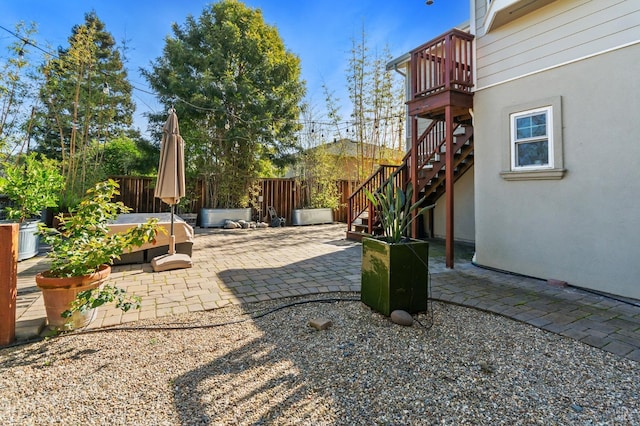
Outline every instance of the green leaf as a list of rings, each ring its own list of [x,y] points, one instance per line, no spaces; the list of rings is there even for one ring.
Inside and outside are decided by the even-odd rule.
[[[413,195],[413,189],[411,184],[407,185],[406,192],[399,187],[394,187],[392,180],[388,180],[379,191],[373,194],[365,189],[365,193],[367,198],[378,211],[378,216],[382,226],[384,236],[390,243],[397,243],[401,241],[410,225],[417,217],[435,206],[436,204],[420,208],[424,203],[427,197],[423,197],[411,206],[410,202]]]

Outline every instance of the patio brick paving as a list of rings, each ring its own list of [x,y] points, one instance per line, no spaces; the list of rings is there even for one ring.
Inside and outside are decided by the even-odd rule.
[[[111,326],[138,320],[218,308],[224,306],[308,294],[332,292],[360,292],[361,244],[345,240],[345,224],[247,230],[197,229],[193,250],[193,268],[155,273],[148,264],[114,266],[109,282],[143,297],[142,310],[124,313],[111,307],[102,307],[90,328]],[[432,299],[473,307],[506,316],[640,362],[640,306],[637,301],[626,302],[591,293],[577,288],[548,285],[545,281],[480,268],[469,263],[473,248],[463,244],[456,247],[456,267],[452,270],[445,268],[442,241],[431,241],[430,262]],[[45,322],[44,304],[33,277],[37,272],[48,269],[43,255],[19,263],[17,315],[17,337],[22,341],[40,333]]]

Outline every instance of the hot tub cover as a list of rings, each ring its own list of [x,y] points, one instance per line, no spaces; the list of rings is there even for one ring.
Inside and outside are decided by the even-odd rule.
[[[170,230],[171,213],[132,213],[128,214],[122,214],[108,224],[111,233],[119,233],[124,232],[131,227],[145,222],[148,218],[153,217],[158,218],[159,226],[165,229],[166,233],[158,232],[155,244],[151,243],[147,243],[139,247],[134,247],[128,252],[133,252],[163,246],[167,246],[171,243]],[[183,220],[176,215],[174,218],[174,233],[176,243],[193,242],[194,236],[193,228]]]

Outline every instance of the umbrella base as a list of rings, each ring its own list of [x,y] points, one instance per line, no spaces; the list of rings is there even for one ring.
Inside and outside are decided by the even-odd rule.
[[[167,254],[160,256],[156,257],[151,261],[151,265],[154,271],[158,272],[176,269],[183,269],[192,267],[192,262],[191,257],[185,254],[176,253],[174,254]]]

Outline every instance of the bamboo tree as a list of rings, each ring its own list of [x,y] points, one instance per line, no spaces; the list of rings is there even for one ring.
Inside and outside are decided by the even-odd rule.
[[[343,138],[342,128],[341,125],[342,119],[339,108],[339,104],[340,100],[335,95],[335,91],[330,90],[327,85],[323,83],[322,87],[323,93],[325,97],[325,105],[327,112],[327,116],[332,126],[335,130],[336,137],[339,139]]]
[[[372,54],[368,44],[367,35],[363,26],[358,40],[354,39],[352,41],[347,78],[349,97],[352,105],[353,133],[358,149],[358,179],[363,180],[373,172],[374,165],[383,162],[396,162],[401,158],[388,158],[392,149],[402,146],[403,133],[402,120],[404,113],[404,109],[402,101],[404,93],[401,80],[389,70],[385,66],[391,59],[388,47],[384,47],[380,54],[376,51]]]
[[[302,115],[304,123],[310,123],[312,127],[307,126],[303,128],[299,134],[301,149],[299,156],[297,174],[301,179],[301,187],[304,194],[304,207],[317,208],[337,208],[339,204],[340,194],[338,190],[337,182],[340,177],[340,169],[344,155],[340,150],[330,149],[335,147],[328,143],[324,136],[323,130],[314,128],[316,122],[320,122],[310,108],[304,108]],[[337,108],[332,111],[337,114]]]
[[[366,130],[366,106],[365,108],[366,95],[369,73],[368,63],[369,59],[365,30],[363,25],[360,37],[360,40],[352,39],[352,44],[350,62],[350,72],[347,77],[349,92],[349,96],[352,104],[353,110],[351,117],[354,121],[354,128],[356,137],[357,151],[357,174],[359,180],[362,180],[371,172],[365,168],[365,152],[364,145],[368,138]]]
[[[25,151],[25,146],[28,142],[31,123],[31,114],[23,107],[30,102],[34,102],[33,87],[34,76],[29,74],[31,66],[29,59],[30,47],[34,44],[32,38],[36,32],[36,27],[33,23],[28,25],[21,21],[15,27],[16,40],[8,46],[7,50],[9,55],[7,60],[0,65],[0,157],[10,154],[16,150]]]

